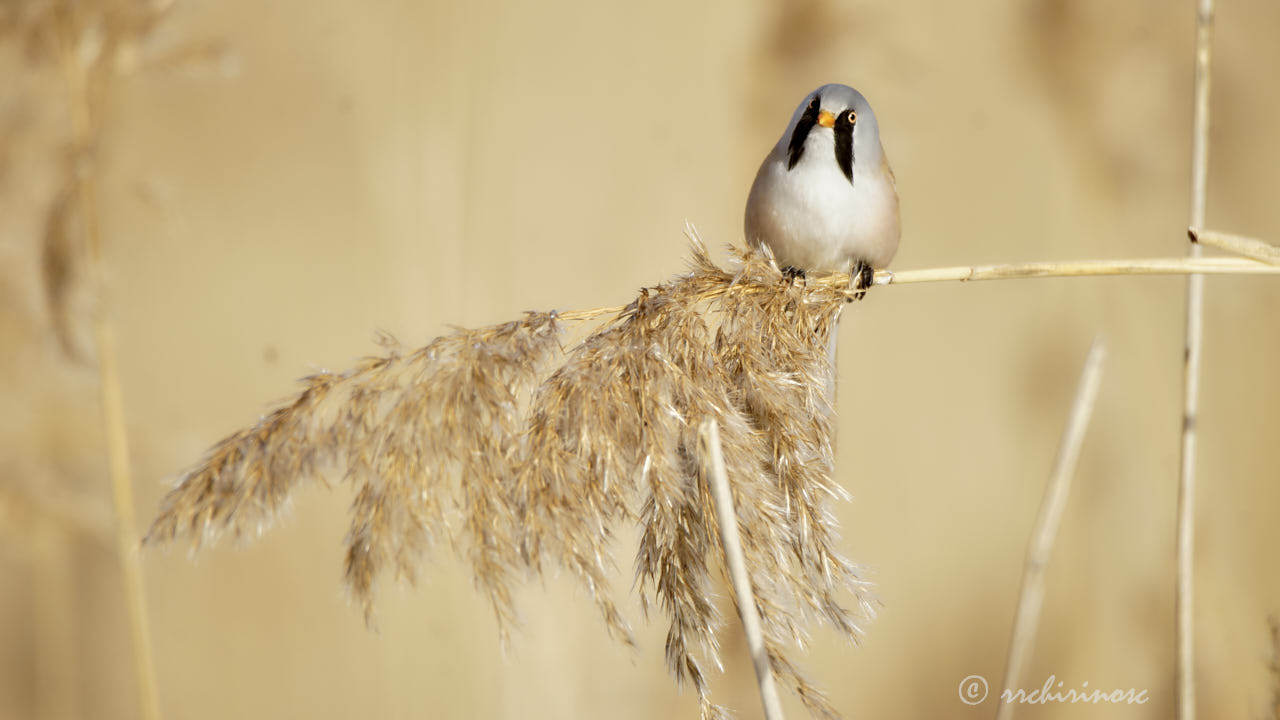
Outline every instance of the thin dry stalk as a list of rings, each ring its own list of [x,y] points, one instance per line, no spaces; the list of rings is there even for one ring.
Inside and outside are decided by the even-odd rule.
[[[717,424],[714,419],[708,419],[702,427],[704,458],[709,464],[722,540],[740,615],[757,679],[766,720],[782,720],[783,716],[762,631],[760,618],[752,592],[738,527],[738,518],[728,478]]]
[[[916,283],[923,282],[997,280],[1051,277],[1113,276],[1118,275],[1179,275],[1226,274],[1280,274],[1280,268],[1240,258],[1195,258],[1151,258],[1104,260],[1091,260],[985,265],[896,272],[877,271],[875,283],[879,285]]]
[[[148,720],[159,718],[159,706],[145,594],[136,550],[132,479],[113,331],[104,290],[105,265],[97,196],[97,178],[91,155],[99,138],[106,91],[111,72],[110,62],[124,31],[110,9],[87,9],[72,5],[55,4],[51,26],[66,86],[73,129],[73,156],[77,165],[72,172],[73,192],[88,253],[89,272],[98,295],[93,322],[108,459],[116,517],[117,554],[122,566],[134,652],[134,669],[140,716]],[[91,35],[103,44],[89,52]]]
[[[140,703],[140,716],[146,720],[157,720],[160,715],[149,622],[138,554],[132,482],[124,420],[123,403],[115,361],[116,356],[112,329],[104,314],[100,314],[95,330],[102,400],[114,504],[117,518],[117,551],[122,567],[134,647],[135,671]]]
[[[1177,697],[1176,704],[1179,720],[1192,720],[1196,717],[1195,695],[1193,585],[1195,490],[1197,445],[1197,427],[1202,357],[1204,275],[1193,274],[1188,277],[1186,308],[1186,338],[1184,352],[1183,414],[1181,436],[1181,456],[1177,503],[1177,528],[1176,643],[1177,647],[1176,676]],[[1189,227],[1202,228],[1205,224],[1209,137],[1211,33],[1213,22],[1213,0],[1198,0],[1196,20],[1196,48]],[[1199,243],[1192,243],[1189,252],[1191,259],[1199,259],[1203,251]]]
[[[1084,364],[1067,424],[1064,430],[1028,547],[1020,593],[1006,665],[1003,690],[1013,691],[1032,650],[1044,594],[1044,577],[1066,504],[1084,436],[1090,421],[1098,392],[1105,355],[1105,346],[1100,337],[1095,338]],[[999,702],[996,720],[1008,720],[1013,717],[1016,704],[1011,702]]]
[[[1192,257],[1188,258],[1147,258],[1102,260],[1055,261],[946,267],[900,271],[877,270],[874,276],[874,284],[878,286],[957,281],[962,282],[1060,277],[1151,275],[1198,275],[1215,274],[1238,275],[1280,275],[1280,267],[1243,258],[1222,257],[1218,258]],[[850,301],[857,293],[850,289],[850,276],[844,273],[811,273],[807,280],[809,286],[821,286],[843,293]],[[583,321],[616,314],[624,310],[622,305],[561,313],[561,318],[566,321]],[[712,286],[700,300],[716,300],[725,292],[724,288]]]
[[[1254,238],[1208,230],[1199,230],[1193,227],[1188,229],[1188,235],[1193,242],[1204,245],[1208,245],[1256,260],[1274,265],[1280,265],[1280,247]]]

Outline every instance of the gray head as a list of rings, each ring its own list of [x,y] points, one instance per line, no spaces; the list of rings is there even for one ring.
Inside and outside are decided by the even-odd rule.
[[[814,155],[834,152],[835,161],[847,178],[853,181],[855,164],[877,169],[883,156],[876,118],[867,100],[856,90],[843,84],[827,84],[811,92],[797,108],[778,146],[784,153],[788,169],[792,169],[803,160],[812,161]]]

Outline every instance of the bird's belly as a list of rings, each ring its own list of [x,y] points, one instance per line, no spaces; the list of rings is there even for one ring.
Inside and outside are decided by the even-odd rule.
[[[787,201],[774,203],[757,234],[772,249],[780,264],[815,271],[848,271],[859,259],[879,268],[887,266],[897,249],[899,232],[896,194],[888,187],[881,188],[864,181],[865,187],[850,186],[842,175],[842,183],[786,183]]]

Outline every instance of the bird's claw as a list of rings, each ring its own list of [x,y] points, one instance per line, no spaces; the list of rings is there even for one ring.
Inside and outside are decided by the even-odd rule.
[[[806,278],[806,274],[804,270],[791,266],[787,266],[782,269],[783,276],[787,279],[792,281],[799,280],[803,280]]]
[[[849,302],[856,300],[862,300],[865,296],[866,292],[874,283],[874,270],[866,261],[859,260],[854,264],[851,274],[853,281],[853,288],[855,292]]]

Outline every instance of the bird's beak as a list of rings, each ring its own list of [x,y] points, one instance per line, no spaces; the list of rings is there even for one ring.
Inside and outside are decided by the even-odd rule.
[[[817,123],[819,125],[826,128],[832,128],[834,125],[835,118],[834,114],[824,110],[819,112]]]

